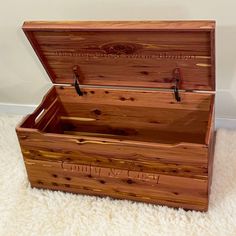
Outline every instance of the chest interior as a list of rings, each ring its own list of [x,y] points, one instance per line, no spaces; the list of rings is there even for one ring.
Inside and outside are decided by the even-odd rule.
[[[208,143],[207,133],[211,126],[211,119],[213,108],[214,95],[205,93],[201,93],[181,92],[181,102],[176,102],[173,93],[169,91],[151,91],[95,88],[91,87],[83,88],[84,96],[78,96],[74,88],[69,86],[54,86],[34,114],[28,117],[21,127],[34,128],[44,132],[70,135],[95,137],[103,139],[109,139],[165,143],[174,144],[184,142],[202,144]]]

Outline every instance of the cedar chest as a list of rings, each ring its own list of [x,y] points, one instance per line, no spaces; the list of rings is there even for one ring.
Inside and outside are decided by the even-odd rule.
[[[24,22],[23,30],[52,81],[53,85],[35,111],[23,119],[16,129],[31,187],[65,191],[89,195],[108,196],[113,198],[134,200],[180,208],[206,211],[208,207],[212,173],[214,142],[214,102],[215,80],[215,48],[214,41],[215,25],[213,21],[102,21],[98,22],[88,21],[79,22]]]

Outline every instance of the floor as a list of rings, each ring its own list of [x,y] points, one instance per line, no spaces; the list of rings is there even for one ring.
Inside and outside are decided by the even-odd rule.
[[[129,235],[176,235],[186,236],[191,235],[198,236],[213,235],[221,236],[225,235],[230,236],[236,235],[236,131],[224,130],[218,130],[217,135],[214,168],[214,172],[209,211],[204,213],[172,209],[170,208],[126,201],[112,200],[108,198],[100,198],[69,194],[64,193],[31,189],[28,182],[23,162],[14,128],[21,118],[20,116],[6,116],[2,115],[0,118],[0,234],[5,236],[10,235],[35,235],[39,236],[43,235],[64,235],[68,236],[73,235],[90,235],[94,236],[99,235],[120,235],[124,236]]]

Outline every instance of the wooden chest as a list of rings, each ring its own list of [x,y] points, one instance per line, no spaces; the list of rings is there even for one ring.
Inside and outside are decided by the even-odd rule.
[[[16,129],[23,155],[29,180],[32,187],[66,191],[76,193],[111,197],[204,211],[208,209],[212,172],[214,141],[214,106],[215,72],[214,21],[168,21],[124,22],[24,22],[23,29],[54,85],[44,97],[41,103],[35,111],[26,117]]]

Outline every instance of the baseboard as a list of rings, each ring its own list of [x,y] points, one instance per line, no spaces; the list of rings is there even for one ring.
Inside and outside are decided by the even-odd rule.
[[[216,129],[220,128],[229,129],[236,129],[236,119],[224,118],[216,118]]]
[[[0,103],[0,114],[22,115],[24,115],[29,114],[33,112],[37,106],[37,105],[18,104],[2,103]]]
[[[24,115],[32,113],[36,108],[38,106],[36,105],[16,104],[3,103],[0,103],[0,114]],[[222,118],[216,118],[216,129],[220,128],[231,129],[236,129],[236,119]]]

